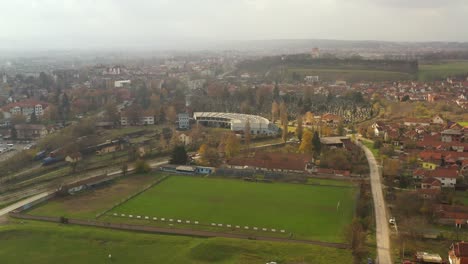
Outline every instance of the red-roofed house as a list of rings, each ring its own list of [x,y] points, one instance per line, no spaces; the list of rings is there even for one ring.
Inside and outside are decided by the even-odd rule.
[[[32,99],[27,99],[27,100],[11,103],[3,107],[2,108],[3,112],[6,112],[12,115],[16,115],[20,114],[29,117],[33,112],[37,116],[41,116],[44,114],[44,110],[47,108],[48,104],[43,102]]]
[[[468,243],[467,243],[463,241],[461,242],[453,243],[450,248],[448,255],[450,264],[468,264]]]
[[[435,178],[436,179],[440,181],[442,185],[440,186],[445,187],[455,187],[457,178],[458,178],[458,171],[456,167],[454,168],[437,168],[433,170],[427,172],[426,176]]]
[[[421,183],[421,189],[436,189],[440,190],[441,188],[441,183],[438,179],[430,177],[426,177]]]

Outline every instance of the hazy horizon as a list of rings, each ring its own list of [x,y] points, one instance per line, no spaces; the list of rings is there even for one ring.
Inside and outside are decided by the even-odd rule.
[[[125,1],[102,0],[98,1],[86,0],[20,0],[3,2],[0,23],[0,50],[45,50],[134,49],[185,49],[196,46],[209,48],[228,43],[261,40],[332,40],[410,42],[468,42],[468,31],[461,26],[468,24],[468,1],[458,0],[411,0],[318,0],[314,1],[300,0],[283,1],[279,0],[217,0],[180,0],[176,1],[162,0],[147,0]]]

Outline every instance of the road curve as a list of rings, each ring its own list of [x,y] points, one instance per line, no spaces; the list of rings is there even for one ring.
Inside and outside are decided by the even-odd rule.
[[[377,164],[376,160],[373,154],[367,147],[360,143],[359,142],[360,147],[364,150],[369,164],[370,170],[370,176],[371,188],[374,204],[376,227],[377,256],[377,264],[391,264],[390,243],[388,221],[386,210],[385,201],[383,195],[382,186],[379,168]]]

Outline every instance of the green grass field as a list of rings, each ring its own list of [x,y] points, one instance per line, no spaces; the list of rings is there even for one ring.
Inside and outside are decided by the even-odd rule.
[[[113,213],[158,217],[197,221],[207,224],[215,223],[274,229],[283,229],[294,234],[295,238],[311,239],[332,242],[343,242],[344,238],[343,230],[350,222],[354,213],[356,188],[274,183],[256,183],[233,180],[172,176],[158,185],[112,210]],[[338,210],[336,205],[340,203]]]
[[[419,70],[418,79],[421,81],[430,81],[439,80],[450,76],[464,74],[468,74],[468,61],[445,61],[440,63],[428,64],[419,64]]]
[[[12,224],[0,226],[0,254],[2,263],[33,263],[37,264],[54,263],[80,264],[85,263],[163,263],[167,264],[190,263],[253,263],[265,263],[271,261],[275,261],[279,263],[311,263],[315,264],[336,263],[352,263],[352,256],[350,250],[337,249],[308,245],[266,242],[249,240],[238,240],[218,238],[205,239],[179,236],[168,236],[137,233],[75,226],[69,226],[31,221],[23,221],[22,225],[17,222]],[[112,253],[112,259],[107,258]]]
[[[307,181],[308,184],[324,185],[333,186],[346,186],[350,187],[355,185],[351,182],[340,180],[325,179],[315,178],[308,178]]]
[[[458,122],[458,124],[459,124],[466,127],[468,126],[468,121],[464,122]]]

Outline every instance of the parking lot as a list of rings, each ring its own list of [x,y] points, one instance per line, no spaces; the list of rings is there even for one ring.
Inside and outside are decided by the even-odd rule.
[[[23,150],[26,147],[31,145],[33,143],[26,141],[22,142],[8,141],[0,140],[0,162],[7,160],[19,151]]]

